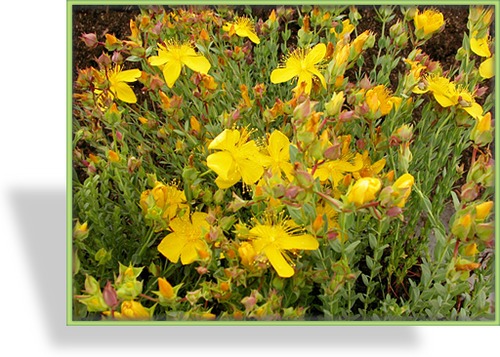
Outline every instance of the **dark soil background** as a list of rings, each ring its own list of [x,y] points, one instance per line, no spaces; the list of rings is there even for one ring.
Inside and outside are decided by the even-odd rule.
[[[73,6],[73,31],[72,35],[73,49],[73,76],[80,69],[96,65],[95,59],[101,55],[102,48],[92,50],[86,47],[79,37],[84,33],[95,33],[100,41],[107,32],[121,39],[130,35],[129,20],[140,13],[139,6]],[[446,21],[445,31],[434,35],[421,49],[430,56],[432,60],[439,61],[444,69],[449,69],[454,62],[457,49],[462,45],[463,34],[468,32],[467,26],[468,6],[435,6],[435,8],[442,12]],[[359,32],[368,29],[379,35],[382,25],[377,21],[374,6],[359,6],[358,11],[363,16],[358,27]],[[253,6],[252,10],[255,15],[266,19],[274,6]],[[243,12],[243,7],[234,7],[236,11]],[[368,66],[371,56],[366,56]]]

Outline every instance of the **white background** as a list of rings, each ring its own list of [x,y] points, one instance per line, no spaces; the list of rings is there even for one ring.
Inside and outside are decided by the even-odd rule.
[[[66,217],[66,2],[59,0],[49,2],[28,0],[2,3],[0,67],[1,103],[2,109],[0,139],[1,238],[0,314],[2,350],[13,356],[29,354],[40,356],[51,356],[150,355],[155,352],[166,355],[178,354],[223,355],[263,355],[284,352],[288,355],[320,355],[338,352],[351,355],[416,356],[482,356],[497,348],[500,335],[500,327],[246,327],[69,327],[65,326]]]

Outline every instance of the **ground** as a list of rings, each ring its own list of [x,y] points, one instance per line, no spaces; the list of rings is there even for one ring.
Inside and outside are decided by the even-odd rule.
[[[130,33],[129,22],[139,11],[138,6],[128,6],[74,6],[73,17],[73,34],[72,32],[74,73],[79,69],[95,65],[95,58],[101,54],[102,49],[89,50],[79,38],[84,33],[95,33],[100,40],[107,33],[113,34],[119,38],[126,38]],[[468,6],[437,6],[436,8],[442,12],[446,21],[446,31],[435,35],[423,46],[423,51],[428,54],[432,59],[440,62],[445,69],[449,68],[454,62],[457,49],[462,45],[463,34],[468,32],[467,26]],[[380,34],[381,27],[376,18],[373,6],[361,6],[357,8],[362,17],[359,27],[360,32],[368,29]],[[268,6],[253,7],[254,12],[266,18],[273,7]]]

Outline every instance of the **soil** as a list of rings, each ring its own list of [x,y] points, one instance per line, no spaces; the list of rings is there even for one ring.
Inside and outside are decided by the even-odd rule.
[[[138,6],[127,5],[129,6],[73,6],[73,31],[72,35],[73,47],[73,74],[75,75],[77,70],[91,66],[95,66],[95,59],[101,55],[102,48],[92,50],[87,47],[79,37],[84,33],[95,33],[98,39],[102,39],[107,32],[119,38],[126,38],[130,33],[129,21],[141,12]],[[442,12],[446,21],[446,31],[435,35],[421,48],[434,60],[440,62],[445,70],[450,68],[455,62],[455,55],[457,50],[462,44],[463,34],[468,32],[467,26],[468,6],[436,6],[435,8]],[[377,21],[374,6],[361,6],[357,8],[362,17],[358,28],[359,32],[369,29],[378,35],[381,30],[381,24]],[[266,18],[274,7],[270,6],[253,6],[252,10],[254,15]],[[243,7],[236,7],[236,11],[243,12]],[[396,21],[394,20],[389,25]]]

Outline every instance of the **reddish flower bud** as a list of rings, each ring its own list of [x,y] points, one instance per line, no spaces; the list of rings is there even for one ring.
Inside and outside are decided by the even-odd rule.
[[[119,303],[117,294],[116,290],[112,286],[110,281],[109,280],[103,290],[103,298],[107,305],[114,309]]]
[[[79,38],[83,41],[84,41],[85,45],[90,48],[94,48],[98,45],[98,41],[95,33],[89,33],[87,34],[81,34],[83,35]]]

